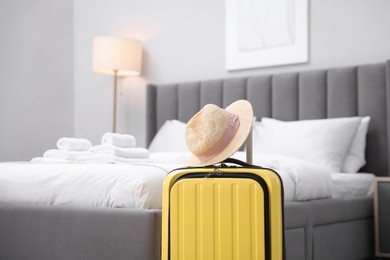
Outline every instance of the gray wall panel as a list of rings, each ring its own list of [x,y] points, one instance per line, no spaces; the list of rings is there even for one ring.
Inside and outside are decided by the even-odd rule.
[[[370,125],[367,137],[367,145],[366,150],[367,164],[364,169],[369,169],[374,172],[388,172],[387,164],[386,164],[388,153],[387,149],[388,139],[386,132],[386,118],[387,114],[385,110],[378,109],[378,107],[386,107],[386,89],[382,87],[386,84],[386,67],[382,64],[378,65],[362,66],[358,68],[358,114],[363,116],[367,115],[371,115]]]
[[[215,80],[211,81],[207,81],[201,82],[200,91],[200,107],[202,107],[207,104],[215,104],[221,107],[223,106],[222,98],[223,94],[223,81],[221,80]]]
[[[344,117],[353,116],[357,114],[357,72],[356,67],[352,67],[348,68],[340,68],[332,69],[328,71],[328,93],[327,98],[328,102],[327,109],[328,117],[332,118],[335,117]]]
[[[304,72],[300,74],[299,81],[299,119],[302,120],[324,118],[326,118],[327,112],[327,105],[326,107],[327,100],[326,75],[326,71],[315,71],[311,72]]]
[[[246,85],[247,79],[245,78],[230,78],[232,79],[228,79],[224,80],[223,91],[223,107],[226,107],[232,103],[237,100],[244,99],[246,98]]]
[[[157,88],[156,103],[156,121],[157,119],[156,129],[159,129],[163,125],[166,120],[171,119],[178,119],[178,93],[176,84],[167,85]]]
[[[195,113],[199,111],[200,103],[200,85],[199,81],[194,83],[190,83],[180,84],[178,87],[178,119],[183,122],[187,122]]]
[[[157,119],[156,121],[157,115],[157,103],[156,105],[157,97],[157,90],[156,86],[149,86],[147,89],[147,103],[149,104],[147,107],[147,118],[150,120],[147,120],[146,125],[146,135],[147,133],[146,140],[148,144],[152,141],[152,140],[154,136],[158,129],[157,128]]]
[[[273,87],[272,94],[272,116],[277,119],[282,120],[290,121],[291,120],[298,120],[298,95],[299,97],[298,88],[298,73],[291,73],[287,74],[279,74],[274,76],[272,82]]]
[[[247,100],[251,102],[254,112],[254,116],[259,120],[263,117],[272,117],[272,89],[271,85],[272,81],[272,76],[258,76],[256,77],[252,77],[248,78],[247,85]]]

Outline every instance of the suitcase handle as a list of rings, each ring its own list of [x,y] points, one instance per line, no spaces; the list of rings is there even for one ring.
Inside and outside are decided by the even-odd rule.
[[[227,163],[233,163],[239,165],[243,167],[252,168],[261,168],[261,167],[253,165],[237,159],[233,158],[229,158],[225,159],[222,163],[222,164]]]

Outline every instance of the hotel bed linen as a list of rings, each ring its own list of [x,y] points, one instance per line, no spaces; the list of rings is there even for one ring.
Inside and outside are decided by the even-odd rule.
[[[349,198],[365,196],[371,196],[373,192],[375,180],[375,175],[371,173],[331,173],[328,169],[308,161],[284,155],[268,153],[253,153],[253,163],[261,166],[271,168],[278,172],[283,181],[284,189],[284,197],[285,201],[304,201],[316,199],[333,198]],[[237,152],[232,156],[238,159],[245,160],[246,152]]]
[[[144,160],[138,163],[26,163],[0,163],[0,202],[20,202],[47,205],[62,205],[143,209],[161,209],[162,186],[164,178],[168,172],[182,166],[189,153],[152,153],[149,161]],[[254,154],[254,164],[271,168],[277,171],[283,180],[285,201],[303,201],[315,199],[352,197],[370,195],[372,191],[373,183],[375,179],[373,174],[332,174],[314,164],[297,159],[276,155]],[[245,159],[245,152],[238,152],[233,156],[240,159]]]
[[[177,167],[175,165],[159,163],[127,164],[120,163],[116,164],[92,163],[85,164],[63,163],[0,163],[0,202],[16,202],[33,203],[47,205],[64,205],[81,206],[104,207],[113,207],[143,209],[157,209],[161,208],[161,197],[163,180],[167,172]]]
[[[373,194],[375,185],[374,185],[376,180],[374,175],[370,173],[347,174],[345,173],[331,173],[332,189],[332,198],[349,198],[365,196],[369,195],[370,196]]]

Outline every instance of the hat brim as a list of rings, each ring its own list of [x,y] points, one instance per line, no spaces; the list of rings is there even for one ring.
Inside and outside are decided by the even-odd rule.
[[[197,155],[192,154],[185,164],[187,166],[205,166],[215,164],[223,161],[228,158],[236,152],[242,145],[246,140],[250,132],[252,126],[253,116],[253,111],[252,106],[249,101],[243,100],[238,100],[233,103],[226,108],[227,111],[234,114],[238,116],[240,124],[234,136],[227,146],[219,153],[213,157],[205,161],[203,161],[196,156]]]

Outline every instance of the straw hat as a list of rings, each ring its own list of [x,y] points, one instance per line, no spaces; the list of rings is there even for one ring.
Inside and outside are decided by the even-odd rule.
[[[189,120],[186,126],[185,133],[185,140],[188,148],[192,154],[185,164],[188,166],[203,166],[210,165],[221,162],[229,157],[237,151],[245,141],[250,132],[252,124],[253,112],[251,104],[245,100],[238,100],[224,109],[212,104],[205,105],[202,109]]]

